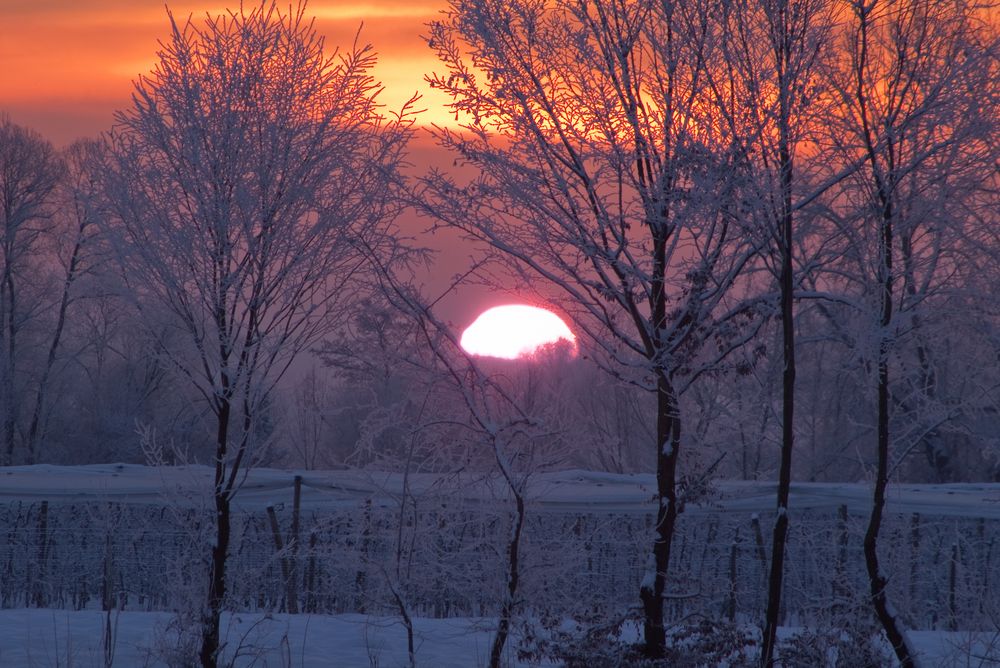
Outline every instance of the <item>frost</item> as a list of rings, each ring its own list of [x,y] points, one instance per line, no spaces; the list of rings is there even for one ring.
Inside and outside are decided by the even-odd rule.
[[[655,572],[650,570],[645,571],[645,572],[640,585],[640,589],[644,591],[652,591],[654,586],[655,578]]]
[[[655,564],[655,560],[652,554],[647,555],[646,567],[640,586],[640,591],[652,592],[655,584],[655,575],[656,569]]]

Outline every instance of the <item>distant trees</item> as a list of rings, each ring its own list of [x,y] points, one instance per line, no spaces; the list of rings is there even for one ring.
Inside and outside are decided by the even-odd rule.
[[[199,660],[204,666],[215,665],[219,649],[219,618],[226,592],[226,559],[230,538],[230,506],[245,471],[259,452],[262,411],[276,382],[296,356],[319,340],[339,315],[363,293],[364,254],[390,243],[389,227],[396,206],[391,194],[409,126],[405,118],[386,122],[374,104],[379,88],[368,73],[376,59],[369,47],[356,46],[341,54],[328,55],[301,2],[286,13],[270,2],[207,18],[201,23],[171,21],[171,36],[162,45],[154,71],[136,81],[132,108],[119,113],[100,166],[110,215],[107,231],[120,263],[121,275],[162,359],[196,391],[214,420],[213,491],[215,530]]]
[[[21,367],[26,358],[21,339],[25,326],[37,317],[43,302],[40,294],[33,294],[40,286],[40,264],[38,260],[55,208],[51,196],[62,178],[63,162],[50,143],[34,132],[16,125],[5,115],[0,115],[0,347],[0,412],[2,416],[0,461],[8,465],[14,461],[15,448],[19,441],[20,419],[28,388],[24,378],[28,371]]]
[[[70,305],[85,296],[78,287],[82,276],[90,271],[97,258],[96,240],[100,210],[99,188],[88,170],[88,161],[92,152],[99,149],[95,143],[81,141],[70,146],[63,156],[66,168],[54,206],[59,208],[59,225],[55,231],[56,242],[54,256],[58,265],[60,284],[56,290],[54,321],[45,346],[45,355],[39,366],[38,378],[24,442],[27,461],[35,463],[45,429],[50,390],[56,373],[56,365],[68,326]]]
[[[160,385],[161,375],[146,353],[141,333],[131,330],[119,283],[108,269],[107,248],[101,233],[104,202],[93,166],[101,149],[99,142],[80,141],[58,151],[38,135],[4,118],[0,151],[5,189],[4,262],[4,290],[0,305],[3,324],[3,382],[0,391],[3,443],[0,458],[4,463],[77,463],[138,458],[134,422],[151,418],[146,409],[151,392]],[[170,401],[160,400],[165,415]]]

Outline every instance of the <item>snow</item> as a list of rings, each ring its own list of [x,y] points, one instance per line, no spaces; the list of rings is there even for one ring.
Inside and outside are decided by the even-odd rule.
[[[374,665],[392,667],[408,665],[405,631],[397,619],[356,614],[337,615],[223,614],[222,624],[228,660],[238,654],[233,666],[266,668],[342,666],[348,668],[360,668]],[[74,666],[78,668],[105,667],[102,639],[106,613],[95,610],[16,609],[0,611],[0,665],[24,667]],[[487,665],[493,620],[477,618],[432,619],[414,618],[417,665],[441,668],[474,668]],[[112,612],[114,668],[166,668],[170,634],[167,627],[175,618],[170,612]],[[924,665],[940,667],[990,664],[1000,653],[1000,638],[991,633],[912,631],[909,636]],[[522,668],[533,665],[515,660],[512,646],[508,652],[509,667]],[[785,638],[802,629],[781,628],[778,636]],[[974,657],[994,657],[983,663]]]
[[[407,665],[405,629],[395,618],[360,615],[300,615],[236,613],[224,615],[223,627],[233,652],[240,644],[247,653],[236,662],[236,666],[373,666]],[[190,504],[208,507],[213,471],[203,466],[168,467],[110,464],[78,467],[47,466],[11,467],[0,470],[0,503],[50,501],[113,501],[141,504]],[[0,609],[0,666],[104,666],[101,642],[105,614],[96,610]],[[303,476],[302,505],[304,510],[353,508],[371,498],[374,505],[396,505],[403,483],[402,475],[382,472],[342,471],[292,471],[260,469],[251,472],[233,504],[243,511],[259,511],[271,504],[290,503],[295,475]],[[529,513],[550,512],[621,513],[652,513],[655,509],[655,476],[572,470],[531,476]],[[486,664],[495,620],[479,618],[414,619],[417,632],[417,665],[474,667]],[[953,517],[1000,519],[1000,484],[954,484],[946,485],[891,485],[887,511]],[[171,612],[126,611],[117,616],[114,666],[166,666],[161,648],[170,647],[166,629],[175,617]],[[909,638],[928,666],[985,665],[974,656],[1000,656],[1000,633],[972,632],[910,631]],[[708,502],[686,504],[686,516],[730,511],[765,517],[773,516],[776,482],[721,482]],[[869,484],[793,483],[788,512],[793,515],[805,509],[833,511],[842,504],[853,514],[865,514],[871,506]],[[496,504],[499,487],[486,478],[469,475],[451,495],[456,502]],[[432,488],[440,479],[430,474],[411,474],[408,482],[416,495]],[[651,586],[652,567],[646,569],[643,585]],[[517,642],[512,638],[508,652],[512,662]]]
[[[339,615],[223,614],[222,625],[229,659],[239,650],[235,666],[280,667],[342,666],[359,668],[374,665],[389,667],[408,665],[405,629],[397,620],[356,614]],[[95,610],[74,611],[46,609],[0,610],[0,666],[42,667],[71,665],[80,668],[105,665],[102,639],[105,613]],[[470,668],[487,664],[492,637],[489,620],[464,618],[446,619],[414,618],[418,665],[446,668]],[[112,625],[116,624],[113,667],[129,668],[138,666],[167,667],[164,658],[168,625],[175,618],[170,612],[112,612]]]
[[[206,505],[214,471],[207,466],[151,467],[123,463],[73,467],[41,465],[4,468],[0,473],[0,501],[111,501],[158,504],[168,499],[172,504]],[[294,476],[303,477],[302,506],[306,509],[348,507],[370,498],[377,505],[394,505],[403,488],[402,474],[356,471],[296,471],[257,468],[250,473],[233,503],[237,509],[259,511],[279,500],[291,500]],[[618,474],[580,470],[533,474],[527,492],[532,512],[649,513],[655,509],[656,480],[653,474]],[[889,485],[887,511],[943,516],[1000,519],[1000,484],[959,483],[943,485]],[[805,510],[834,510],[844,504],[852,514],[866,514],[871,507],[871,487],[862,483],[792,483],[789,513]],[[772,516],[777,487],[776,482],[719,482],[712,500],[701,505],[688,502],[684,510],[687,515],[725,511]],[[461,493],[465,502],[496,504],[497,488],[483,478],[469,475],[462,479]],[[409,486],[417,496],[440,480],[436,475],[410,473]]]

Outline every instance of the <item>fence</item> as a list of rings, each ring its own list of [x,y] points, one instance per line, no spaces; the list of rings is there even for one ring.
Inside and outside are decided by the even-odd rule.
[[[510,519],[504,504],[463,507],[435,500],[418,508],[381,506],[368,501],[347,510],[296,512],[297,505],[234,517],[227,608],[238,610],[392,613],[395,590],[414,614],[438,617],[494,614],[502,597],[504,546]],[[0,506],[0,604],[4,607],[126,607],[146,610],[179,609],[197,599],[207,572],[211,533],[206,512],[162,506],[114,503],[14,503]],[[998,619],[1000,563],[996,548],[1000,520],[910,515],[891,515],[883,531],[882,554],[893,602],[911,627],[921,629],[994,629]],[[543,513],[530,514],[523,545],[522,610],[541,614],[603,617],[635,604],[652,533],[652,516],[640,513]],[[750,514],[701,512],[681,515],[672,558],[669,606],[673,619],[694,612],[721,617],[759,619],[765,603],[771,527]],[[784,623],[806,623],[858,604],[869,590],[861,550],[866,518],[849,515],[844,507],[835,512],[793,512],[783,607]]]

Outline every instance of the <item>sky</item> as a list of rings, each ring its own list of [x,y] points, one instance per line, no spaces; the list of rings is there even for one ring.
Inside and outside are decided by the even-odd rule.
[[[60,147],[79,137],[93,136],[110,127],[115,110],[128,106],[134,78],[150,70],[156,60],[157,40],[167,36],[169,24],[163,0],[0,0],[0,110],[9,114],[14,122],[37,130]],[[375,75],[386,86],[380,100],[390,109],[398,109],[415,91],[424,94],[422,122],[448,120],[442,98],[428,91],[422,77],[441,67],[420,35],[427,33],[424,26],[446,6],[446,0],[373,0],[366,2],[311,0],[306,13],[317,17],[317,31],[326,37],[328,49],[338,45],[349,46],[362,23],[361,42],[370,42],[380,56]],[[174,0],[167,3],[177,20],[222,13],[228,4],[217,0]]]
[[[38,131],[57,146],[66,146],[77,138],[95,136],[111,127],[115,110],[128,108],[134,79],[151,70],[157,59],[158,40],[168,37],[169,21],[163,0],[0,0],[0,113],[7,113],[15,123]],[[337,46],[348,47],[361,28],[360,41],[372,44],[379,57],[374,76],[384,84],[380,100],[388,110],[399,109],[416,91],[424,96],[418,106],[427,110],[418,117],[418,124],[454,122],[444,106],[444,95],[430,91],[422,78],[442,67],[422,37],[427,26],[447,5],[447,0],[371,0],[367,2],[309,0],[306,13],[316,17],[317,31],[326,38],[327,51]],[[460,241],[456,233],[439,233],[421,238],[422,244],[437,251],[437,261],[427,278],[427,292],[435,297],[450,285],[452,277],[468,269],[473,249]],[[469,286],[440,302],[442,315],[461,327],[468,324],[485,308],[519,300],[517,296]],[[176,20],[201,19],[206,13],[220,14],[240,0],[171,0],[168,4]],[[424,165],[450,166],[453,161],[426,136],[420,136],[410,149],[410,159],[418,170]],[[401,221],[408,235],[431,225],[426,219],[417,220],[412,215]],[[258,0],[246,0],[249,7]]]

